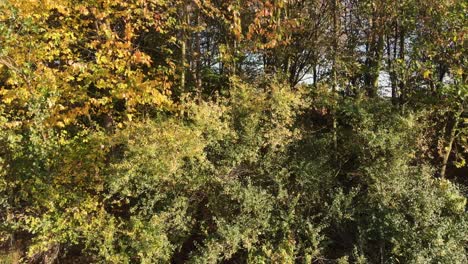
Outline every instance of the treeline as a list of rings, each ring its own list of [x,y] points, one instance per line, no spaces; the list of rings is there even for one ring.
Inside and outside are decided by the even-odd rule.
[[[466,2],[459,0],[52,0],[44,1],[4,0],[0,2],[0,263],[425,263],[468,263],[468,216],[466,212],[468,187],[466,158],[468,154]]]

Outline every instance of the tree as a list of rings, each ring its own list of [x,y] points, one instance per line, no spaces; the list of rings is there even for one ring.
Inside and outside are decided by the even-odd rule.
[[[465,27],[466,4],[460,1],[314,0],[228,0],[30,1],[7,0],[0,3],[0,258],[15,263],[305,263],[466,263],[467,259],[466,170],[467,137]]]

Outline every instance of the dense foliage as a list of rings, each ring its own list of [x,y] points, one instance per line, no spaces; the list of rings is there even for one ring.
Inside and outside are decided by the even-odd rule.
[[[468,263],[467,171],[468,139],[466,24],[467,3],[459,0],[420,1],[366,0],[124,0],[0,0],[0,263]]]

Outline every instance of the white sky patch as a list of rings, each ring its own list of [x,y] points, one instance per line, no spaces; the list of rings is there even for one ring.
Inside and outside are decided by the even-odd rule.
[[[392,96],[391,85],[390,76],[388,72],[384,71],[380,71],[378,79],[378,94],[383,97],[390,97]]]

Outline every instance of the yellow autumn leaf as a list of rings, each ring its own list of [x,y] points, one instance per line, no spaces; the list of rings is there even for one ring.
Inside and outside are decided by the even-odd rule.
[[[431,71],[429,70],[425,70],[423,73],[423,77],[424,79],[428,79],[431,74]]]

